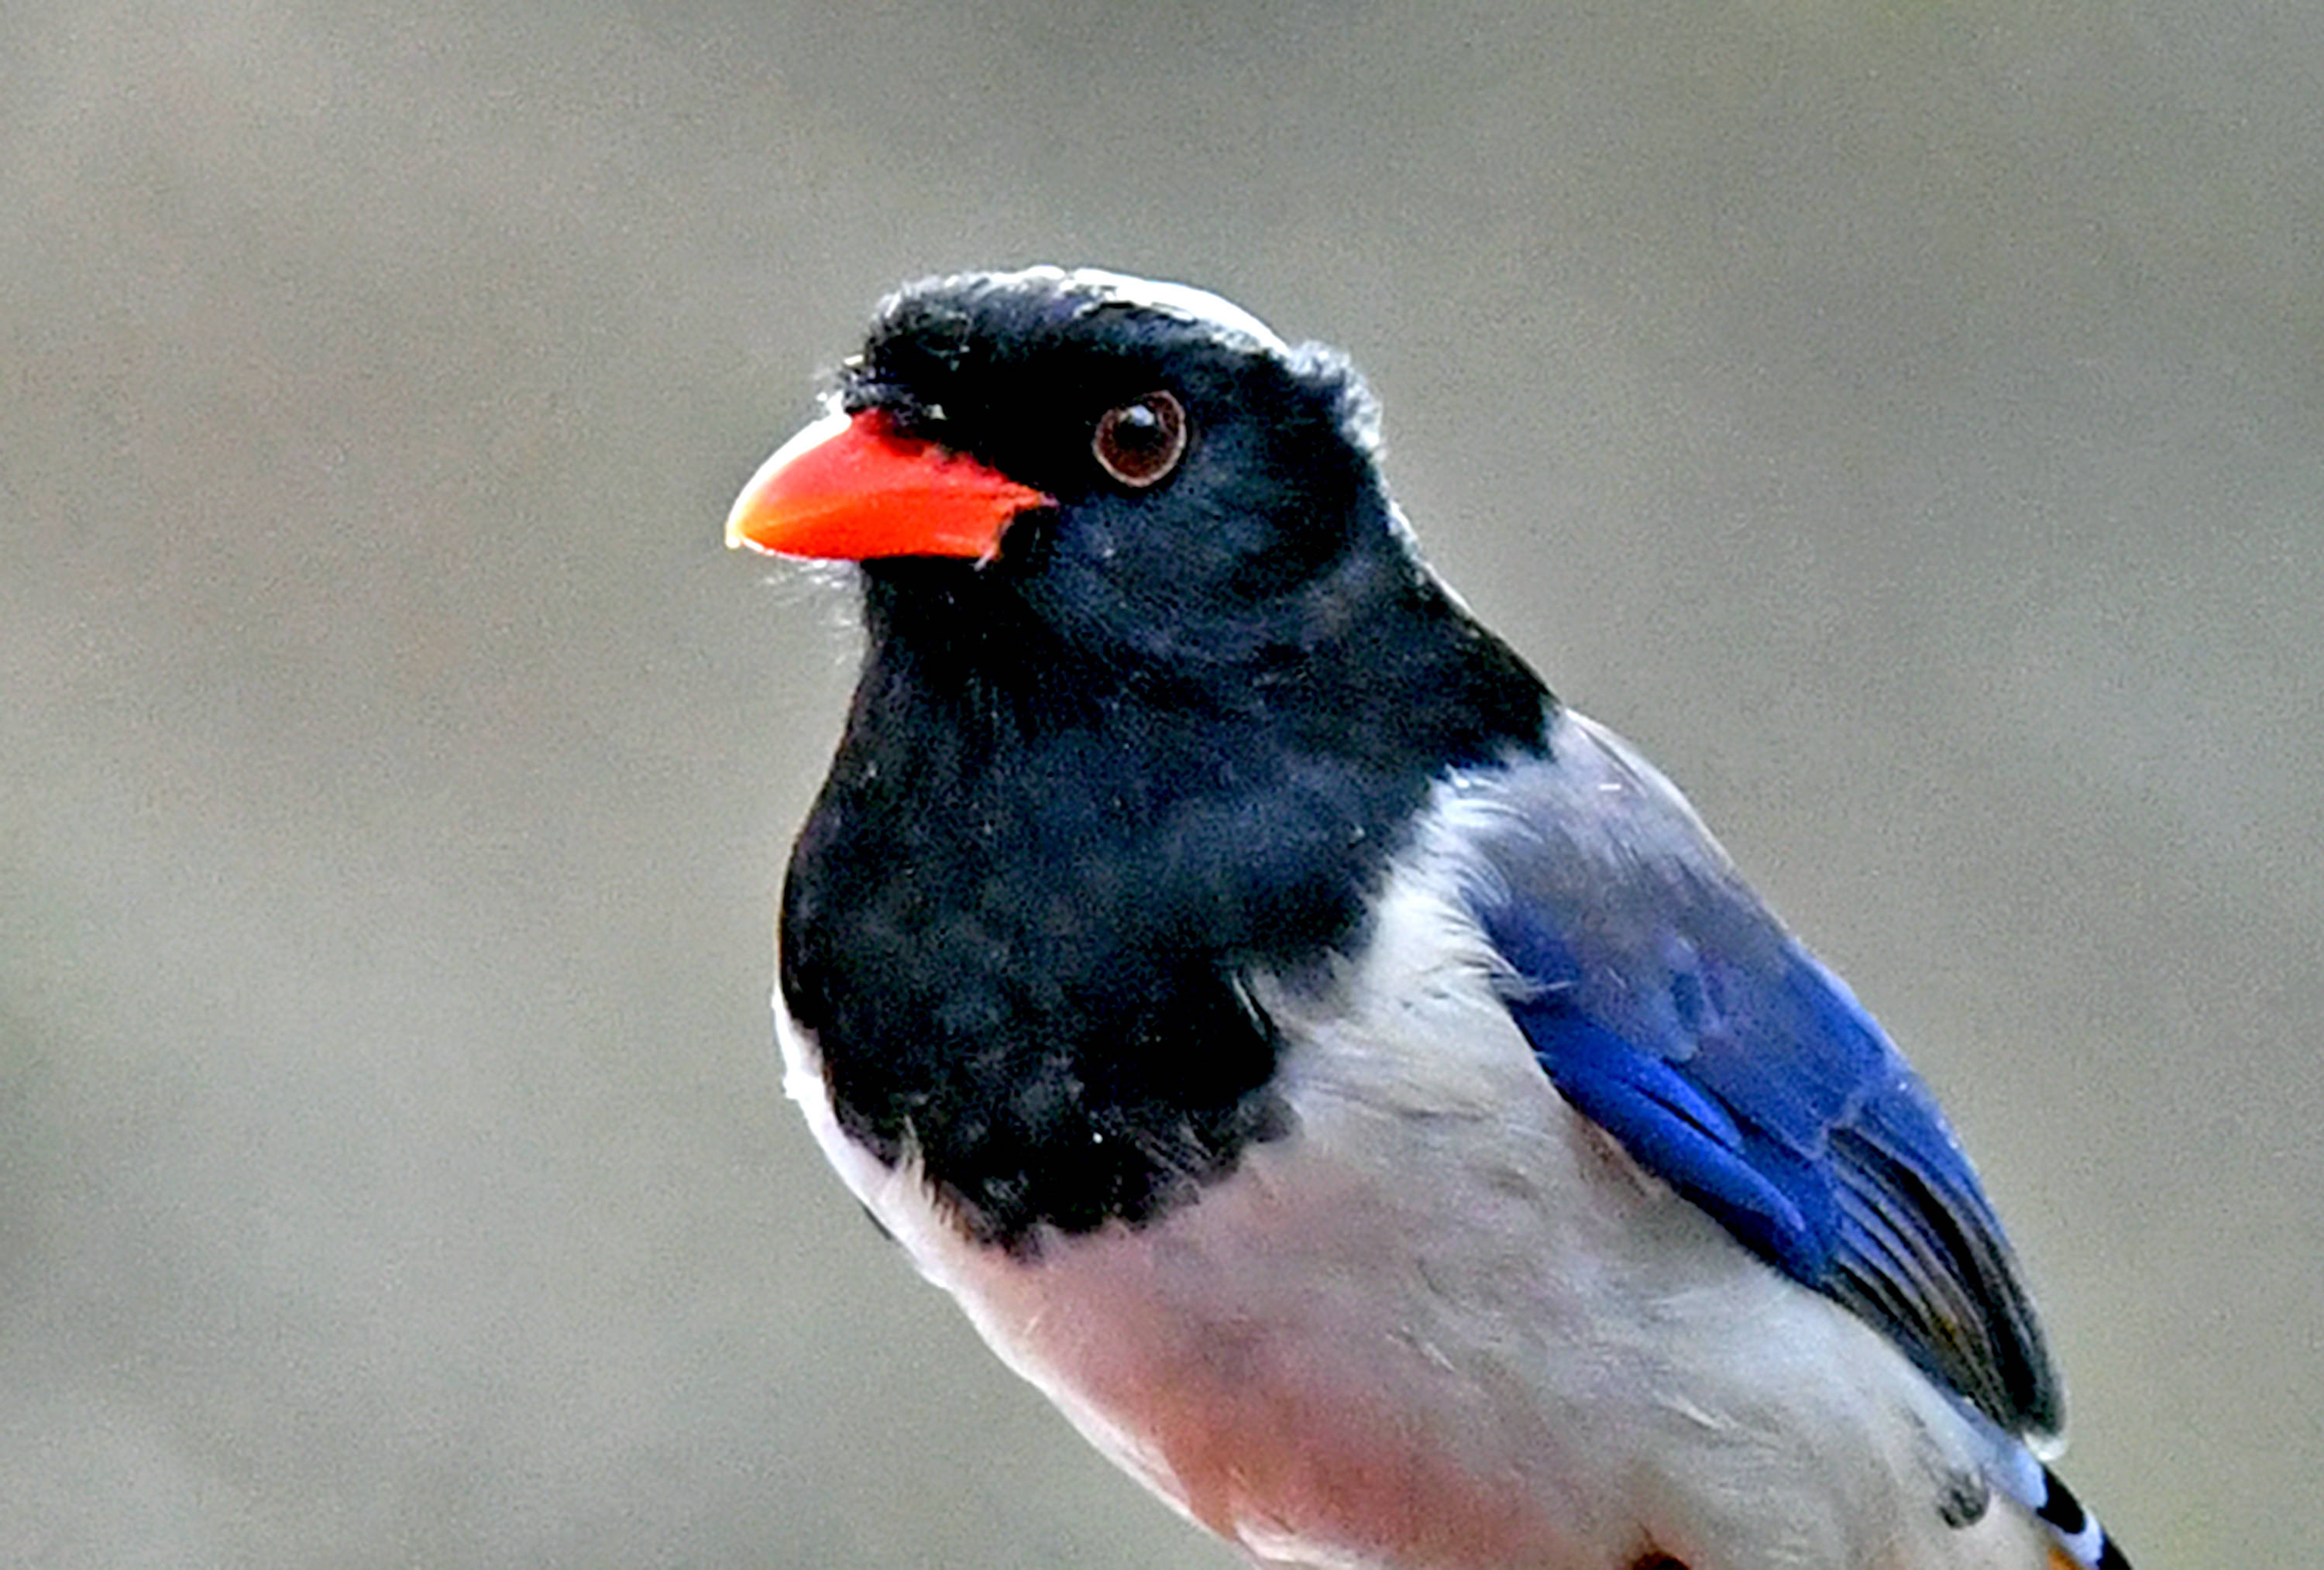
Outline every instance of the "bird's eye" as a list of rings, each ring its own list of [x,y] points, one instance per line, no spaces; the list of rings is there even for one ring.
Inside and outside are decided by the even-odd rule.
[[[1093,455],[1108,474],[1123,485],[1142,490],[1159,482],[1175,469],[1185,449],[1189,435],[1185,409],[1178,399],[1167,390],[1157,390],[1103,414],[1097,425],[1093,440]]]

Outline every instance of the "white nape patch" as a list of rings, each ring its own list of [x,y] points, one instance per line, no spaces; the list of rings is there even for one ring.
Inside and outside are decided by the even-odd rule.
[[[1478,876],[1464,850],[1488,791],[1443,786],[1411,849],[1391,871],[1364,945],[1316,982],[1250,981],[1287,1042],[1277,1081],[1294,1124],[1187,1203],[1144,1226],[1047,1238],[1029,1260],[970,1243],[933,1200],[912,1160],[888,1169],[838,1127],[813,1042],[777,1008],[788,1088],[842,1178],[1013,1368],[1042,1390],[1101,1450],[1180,1510],[1272,1570],[1619,1570],[1653,1550],[1703,1570],[2043,1570],[2049,1536],[2025,1511],[1997,1501],[1971,1527],[1948,1528],[1938,1509],[1949,1481],[1983,1459],[1987,1439],[1868,1325],[1749,1255],[1702,1212],[1640,1172],[1554,1091],[1502,1001],[1499,962],[1460,895]]]
[[[1187,284],[1147,279],[1098,269],[1078,268],[1061,275],[1074,291],[1098,295],[1109,300],[1210,326],[1224,335],[1245,338],[1270,354],[1282,355],[1290,352],[1285,341],[1255,316],[1215,293]]]

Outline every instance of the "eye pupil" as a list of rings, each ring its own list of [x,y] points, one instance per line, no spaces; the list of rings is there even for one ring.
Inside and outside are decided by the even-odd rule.
[[[1159,390],[1107,412],[1099,421],[1093,441],[1093,452],[1102,468],[1120,483],[1141,490],[1165,479],[1178,464],[1187,444],[1187,424],[1183,406],[1173,393]]]

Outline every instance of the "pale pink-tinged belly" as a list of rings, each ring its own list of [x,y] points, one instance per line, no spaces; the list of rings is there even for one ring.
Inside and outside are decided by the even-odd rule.
[[[1002,1354],[1047,1392],[1102,1449],[1215,1533],[1265,1557],[1302,1564],[1296,1544],[1322,1565],[1379,1565],[1415,1570],[1606,1570],[1630,1558],[1582,1535],[1595,1524],[1574,1519],[1580,1477],[1559,1474],[1582,1463],[1546,1431],[1526,1394],[1443,1365],[1422,1345],[1377,1319],[1318,1300],[1311,1318],[1278,1300],[1226,1306],[1187,1301],[1157,1279],[1147,1251],[1125,1238],[1108,1266],[1089,1260],[1042,1282],[1000,1281],[968,1286],[962,1298]]]
[[[1480,1476],[1451,1458],[1460,1446],[1344,1394],[1326,1402],[1265,1385],[1233,1392],[1182,1387],[1130,1392],[1129,1422],[1167,1473],[1154,1481],[1176,1495],[1188,1513],[1222,1537],[1269,1554],[1285,1554],[1296,1543],[1322,1551],[1318,1558],[1448,1570],[1599,1570],[1604,1560],[1586,1555],[1560,1522],[1546,1519],[1526,1478],[1514,1472]]]

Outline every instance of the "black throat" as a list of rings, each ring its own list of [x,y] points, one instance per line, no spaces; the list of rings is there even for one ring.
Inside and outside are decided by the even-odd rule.
[[[1331,627],[1253,641],[1225,663],[1165,670],[1094,654],[1057,629],[1010,576],[954,563],[891,562],[866,568],[869,653],[835,764],[794,850],[783,898],[781,987],[791,1016],[816,1037],[841,1126],[888,1164],[913,1156],[971,1236],[1024,1252],[1046,1227],[1070,1234],[1153,1218],[1288,1125],[1270,1086],[1283,1044],[1242,984],[1253,973],[1297,976],[1360,939],[1365,907],[1434,783],[1444,771],[1538,743],[1549,697],[1535,675],[1401,553],[1351,557],[1315,601]]]

